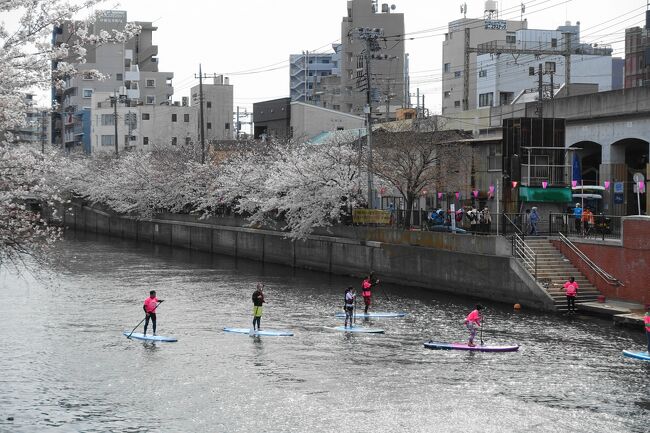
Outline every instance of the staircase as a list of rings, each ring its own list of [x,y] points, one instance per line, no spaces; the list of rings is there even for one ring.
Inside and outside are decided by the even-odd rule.
[[[557,249],[552,245],[548,238],[538,237],[525,237],[525,244],[536,254],[537,260],[537,279],[540,284],[545,287],[549,295],[554,299],[557,311],[567,311],[566,298],[565,292],[563,288],[564,283],[572,276],[579,285],[578,296],[576,300],[576,304],[579,309],[579,304],[583,302],[594,302],[601,293],[596,289],[578,269]]]

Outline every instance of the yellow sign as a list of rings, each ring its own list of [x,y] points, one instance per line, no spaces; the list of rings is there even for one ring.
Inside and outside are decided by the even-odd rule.
[[[353,209],[353,223],[358,224],[390,224],[390,212],[385,210],[365,209]]]

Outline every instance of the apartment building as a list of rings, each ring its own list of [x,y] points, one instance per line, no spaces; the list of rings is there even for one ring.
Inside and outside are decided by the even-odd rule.
[[[53,88],[52,93],[56,105],[53,109],[52,122],[53,142],[68,149],[82,148],[87,152],[90,148],[90,125],[85,123],[91,120],[92,98],[94,93],[111,93],[122,101],[130,100],[135,104],[152,105],[168,104],[174,92],[172,82],[173,72],[158,72],[158,47],[152,44],[153,34],[157,29],[151,22],[137,22],[141,27],[141,33],[124,43],[108,43],[96,46],[92,45],[86,46],[86,63],[75,65],[79,73],[69,77],[63,89]],[[103,31],[123,31],[127,22],[127,11],[100,11],[90,28],[91,34],[98,34]],[[67,21],[54,29],[52,43],[56,46],[74,40],[75,22]],[[83,72],[96,70],[105,75],[105,79],[101,80],[95,79],[92,74]]]
[[[650,85],[650,68],[647,66],[650,65],[650,37],[649,33],[650,25],[650,11],[646,11],[646,25],[643,27],[634,27],[626,29],[625,34],[625,88],[641,87]]]
[[[204,134],[206,142],[217,140],[221,140],[234,139],[236,132],[236,128],[233,124],[233,104],[234,92],[233,87],[229,82],[229,78],[219,75],[214,78],[212,83],[203,83],[204,120]],[[200,102],[200,90],[199,85],[191,87],[191,94],[192,106],[198,111]]]
[[[339,64],[340,60],[340,44],[332,44],[333,53],[316,53],[304,52],[301,54],[294,54],[290,55],[290,97],[292,102],[307,102],[319,105],[322,92],[317,91],[320,87],[322,79],[329,76],[340,76]]]

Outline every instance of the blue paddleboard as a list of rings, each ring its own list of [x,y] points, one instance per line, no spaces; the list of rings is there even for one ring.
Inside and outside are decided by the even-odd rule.
[[[650,361],[650,353],[648,352],[635,352],[631,351],[623,350],[623,354],[624,356],[632,358],[646,361]]]
[[[251,328],[232,328],[226,327],[222,329],[226,332],[233,333],[246,334],[256,336],[294,336],[293,332],[289,331],[277,330],[266,330],[254,331],[251,333]]]
[[[368,333],[383,334],[384,330],[379,328],[359,327],[355,326],[351,327],[337,326],[338,327],[330,328],[337,331],[355,333]]]
[[[425,348],[437,350],[458,350],[469,351],[492,352],[508,352],[517,351],[519,347],[518,345],[505,345],[501,346],[491,345],[483,345],[477,344],[474,346],[470,346],[465,343],[450,343],[429,341],[424,343]]]
[[[136,339],[146,341],[170,342],[177,342],[178,340],[173,337],[163,336],[148,334],[150,335],[145,335],[141,333],[132,333],[132,335],[130,331],[124,331],[123,334],[128,338],[132,339]]]
[[[353,315],[357,318],[398,318],[405,317],[408,313],[400,312],[372,312],[368,313],[356,313]],[[336,317],[341,318],[345,317],[345,312],[340,312],[336,313]]]

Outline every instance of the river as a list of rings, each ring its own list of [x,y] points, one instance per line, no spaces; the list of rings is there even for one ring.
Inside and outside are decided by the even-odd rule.
[[[650,432],[650,364],[621,357],[621,349],[643,349],[644,334],[612,326],[610,321],[580,316],[576,319],[529,311],[514,312],[509,306],[486,302],[485,343],[519,343],[520,352],[496,354],[424,350],[422,342],[431,338],[449,341],[467,338],[461,322],[476,300],[387,284],[375,293],[377,311],[406,311],[409,316],[366,323],[387,330],[385,335],[345,335],[326,328],[340,324],[333,315],[342,308],[343,287],[359,284],[360,280],[117,239],[68,231],[66,238],[51,250],[49,264],[21,266],[0,271],[0,432],[389,432]],[[177,343],[144,343],[121,336],[143,318],[142,303],[151,288],[165,301],[158,313],[158,334],[177,336]],[[261,328],[293,329],[295,337],[252,337],[221,332],[224,326],[249,327],[252,292],[257,281],[265,282],[267,302]]]

